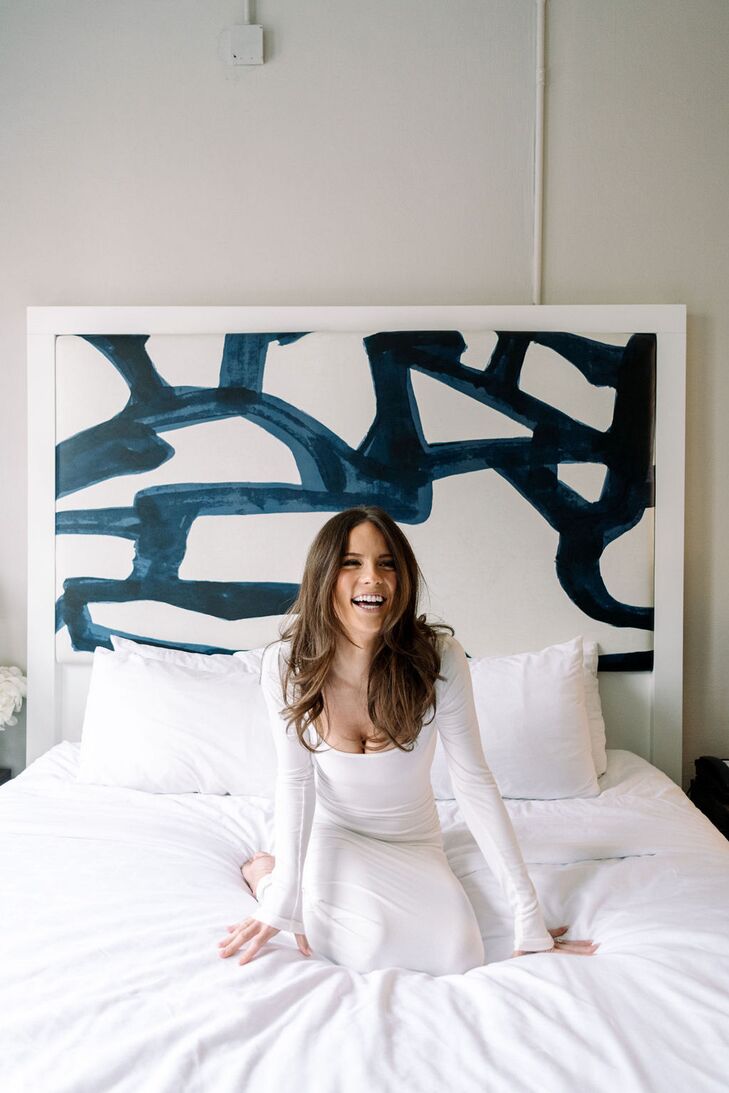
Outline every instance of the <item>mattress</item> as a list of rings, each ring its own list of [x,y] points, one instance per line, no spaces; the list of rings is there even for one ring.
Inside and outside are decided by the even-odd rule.
[[[228,925],[249,915],[255,905],[238,867],[255,849],[273,849],[273,802],[265,797],[154,794],[75,783],[79,744],[59,743],[0,791],[0,1085],[4,1093],[287,1093],[410,1093],[622,1091],[726,1091],[729,1036],[729,845],[667,777],[631,752],[611,750],[597,798],[554,801],[508,801],[508,807],[550,928],[569,923],[569,935],[601,942],[594,958],[539,953],[510,960],[512,925],[508,908],[454,801],[437,802],[448,859],[474,906],[484,940],[487,963],[464,974],[435,977],[396,968],[362,974],[298,952],[292,935],[280,932],[248,966],[218,958],[217,945]]]

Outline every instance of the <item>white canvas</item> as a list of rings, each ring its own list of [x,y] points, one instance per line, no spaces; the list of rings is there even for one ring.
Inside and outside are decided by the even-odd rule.
[[[321,442],[346,469],[372,428],[378,403],[364,340],[368,333],[312,332],[293,341],[269,342],[254,413],[246,409],[173,428],[167,419],[155,429],[160,442],[170,447],[169,457],[155,467],[106,477],[58,498],[60,520],[85,512],[98,521],[101,509],[134,511],[140,500],[158,490],[229,483],[260,499],[260,510],[200,512],[190,524],[174,578],[184,590],[196,582],[281,586],[278,607],[243,617],[225,617],[200,602],[168,602],[140,588],[120,600],[90,600],[87,612],[103,643],[112,632],[205,650],[247,648],[275,639],[286,599],[293,600],[308,546],[319,527],[336,511],[362,501],[387,505],[388,493],[374,483],[333,489],[320,482],[316,511],[306,511],[312,487],[297,430],[317,427]],[[601,653],[630,654],[652,649],[651,630],[590,617],[567,594],[554,568],[560,533],[496,468],[454,466],[452,473],[432,478],[429,500],[412,496],[411,511],[398,518],[415,551],[429,587],[422,608],[453,625],[463,645],[473,655],[508,654],[564,641],[579,631],[599,643]],[[446,375],[420,368],[416,360],[410,371],[410,401],[402,421],[403,434],[416,422],[425,450],[438,453],[440,445],[486,442],[531,444],[535,432],[515,413],[506,413],[464,391]],[[63,441],[121,413],[130,389],[106,355],[82,336],[64,336],[57,341],[56,441]],[[525,356],[518,388],[552,412],[603,434],[610,425],[616,390],[592,384],[554,348],[531,342]],[[163,385],[174,385],[179,404],[219,388],[224,335],[152,335],[142,349]],[[57,596],[63,597],[64,582],[97,577],[123,583],[131,576],[135,553],[134,537],[72,532],[59,523],[56,554]],[[623,603],[650,609],[653,583],[653,508],[647,507],[638,523],[604,547],[599,570],[609,593]],[[566,459],[555,462],[557,481],[582,501],[597,507],[606,476],[604,463]],[[495,331],[464,332],[460,365],[483,373],[499,341]],[[58,630],[57,658],[74,660],[91,658],[62,624]],[[603,346],[625,347],[630,335],[590,335]],[[396,483],[403,475],[397,450],[386,469]],[[281,495],[286,497],[286,511],[276,511]]]

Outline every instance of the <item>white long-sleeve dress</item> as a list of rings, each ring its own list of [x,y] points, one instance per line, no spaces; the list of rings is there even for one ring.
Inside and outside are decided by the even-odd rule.
[[[482,749],[467,658],[457,639],[441,636],[441,679],[436,682],[436,719],[423,727],[410,753],[397,748],[367,754],[345,753],[321,742],[315,755],[302,746],[292,725],[287,733],[280,671],[289,647],[280,641],[269,647],[263,657],[261,682],[275,740],[278,763],[275,802],[275,867],[257,886],[258,907],[252,918],[283,930],[305,933],[314,954],[361,972],[395,966],[437,975],[461,973],[484,963],[485,956],[478,923],[466,893],[448,865],[429,775],[438,731],[441,736],[457,802],[470,829],[509,900],[515,919],[514,948],[541,952],[553,946],[509,818]],[[310,728],[309,743],[316,744],[316,733]]]

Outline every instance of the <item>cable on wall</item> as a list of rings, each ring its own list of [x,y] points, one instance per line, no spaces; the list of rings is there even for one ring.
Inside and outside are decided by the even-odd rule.
[[[535,86],[536,95],[535,104],[534,175],[532,294],[532,304],[542,304],[543,232],[544,148],[545,55],[546,0],[536,0],[537,6]]]

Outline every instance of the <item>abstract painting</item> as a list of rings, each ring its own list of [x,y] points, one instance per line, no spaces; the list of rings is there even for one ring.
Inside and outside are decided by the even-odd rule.
[[[357,504],[380,504],[399,522],[413,545],[428,585],[423,611],[451,623],[466,649],[476,655],[527,650],[583,634],[600,642],[603,668],[649,668],[651,664],[656,338],[652,333],[591,335],[543,331],[374,331],[366,332],[284,332],[207,335],[67,335],[56,341],[57,463],[57,654],[60,660],[86,659],[97,645],[109,646],[111,633],[199,651],[231,651],[271,641],[296,594],[307,546],[330,514]]]

